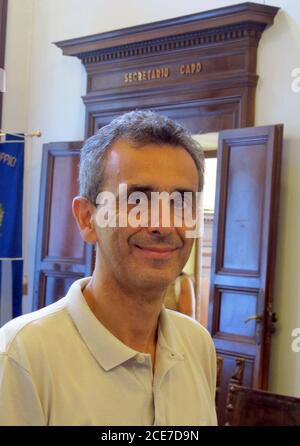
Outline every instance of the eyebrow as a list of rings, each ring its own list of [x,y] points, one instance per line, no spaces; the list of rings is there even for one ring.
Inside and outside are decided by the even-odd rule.
[[[145,192],[145,193],[154,191],[153,187],[152,186],[144,185],[134,184],[130,184],[132,185],[127,185],[127,189],[128,193],[129,194],[133,192]]]
[[[152,192],[157,192],[157,191],[153,186],[149,185],[144,185],[134,184],[130,184],[132,185],[127,185],[127,190],[129,195],[130,194],[133,192],[145,192],[143,193]],[[194,194],[196,191],[193,190],[188,188],[179,188],[181,187],[177,188],[173,191],[170,193],[174,192],[178,192],[183,195],[186,192],[190,192]]]

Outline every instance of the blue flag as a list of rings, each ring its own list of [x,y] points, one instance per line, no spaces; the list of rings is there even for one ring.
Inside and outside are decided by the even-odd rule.
[[[0,143],[0,326],[12,318],[22,314],[22,288],[23,270],[22,247],[22,219],[23,197],[24,155],[24,140],[23,136],[18,137],[11,135],[6,135],[6,142]]]

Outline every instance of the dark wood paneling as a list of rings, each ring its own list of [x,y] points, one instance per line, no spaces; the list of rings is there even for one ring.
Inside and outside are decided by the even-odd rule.
[[[218,100],[193,101],[193,103],[185,102],[176,106],[168,105],[160,106],[157,100],[155,104],[152,97],[152,103],[150,107],[144,99],[144,104],[131,108],[145,109],[150,108],[177,121],[186,126],[189,130],[195,134],[218,131],[224,129],[231,128],[235,128],[239,126],[240,108],[239,100],[230,98],[227,103],[223,101],[221,105]],[[102,113],[92,111],[88,114],[89,120],[88,125],[89,131],[92,135],[98,129],[110,122],[110,120],[119,115],[119,112],[107,114],[106,115],[102,109]],[[179,97],[180,93],[176,95]]]
[[[222,256],[219,260],[222,272],[229,271],[238,271],[242,274],[258,275],[260,270],[260,259],[262,244],[262,229],[261,224],[263,216],[264,204],[264,194],[263,194],[265,178],[267,154],[265,145],[247,145],[246,141],[243,149],[243,140],[240,145],[228,147],[230,160],[228,164],[228,181],[225,186],[228,192],[227,196],[225,213],[226,219],[224,222],[224,246]],[[234,244],[235,250],[231,250]],[[239,204],[237,208],[236,203]]]
[[[70,272],[69,273],[61,272],[50,271],[41,271],[39,278],[39,308],[49,305],[66,295],[70,287],[75,280],[82,278],[82,275]]]
[[[83,143],[79,142],[46,144],[43,148],[38,227],[36,257],[36,264],[34,284],[34,309],[40,308],[64,296],[70,285],[75,280],[90,274],[92,269],[92,250],[89,245],[85,245],[80,235],[71,211],[72,198],[78,194],[78,172],[79,154]]]
[[[218,354],[225,357],[223,382],[218,400],[220,413],[224,414],[228,380],[232,372],[232,355],[245,358],[247,362],[245,377],[244,385],[261,388],[265,388],[267,383],[272,326],[272,306],[276,249],[282,140],[283,125],[230,130],[226,130],[220,133],[218,152],[218,165],[216,195],[216,206],[212,256],[209,314],[209,329],[212,334]],[[220,423],[224,420],[221,414]]]
[[[44,254],[44,257],[60,257],[66,259],[77,259],[82,262],[84,261],[84,246],[75,221],[72,214],[72,200],[78,193],[78,186],[77,182],[78,174],[79,156],[56,156],[53,156],[53,164],[52,190],[50,206],[49,236],[47,250]]]

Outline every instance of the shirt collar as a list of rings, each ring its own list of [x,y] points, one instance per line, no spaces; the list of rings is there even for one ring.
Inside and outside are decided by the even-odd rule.
[[[103,326],[90,309],[82,293],[83,288],[89,281],[90,277],[78,280],[72,284],[67,295],[67,310],[72,318],[81,336],[89,349],[95,358],[106,371],[107,371],[123,363],[139,353],[127,346],[119,340],[108,330]]]
[[[90,277],[74,281],[66,295],[66,308],[88,348],[100,365],[107,371],[112,369],[140,354],[140,353],[128,347],[103,326],[90,309],[83,295],[82,290],[89,281]],[[163,305],[160,315],[158,333],[158,346],[166,351],[175,359],[182,360],[183,356],[181,352],[178,352],[174,341],[174,337],[176,328],[172,322],[171,317]]]
[[[173,322],[171,315],[172,310],[167,310],[163,304],[163,306],[160,315],[159,321],[158,332],[158,343],[159,347],[164,349],[168,351],[173,359],[184,360],[184,355],[180,347],[180,343],[177,336],[177,330],[175,325]]]

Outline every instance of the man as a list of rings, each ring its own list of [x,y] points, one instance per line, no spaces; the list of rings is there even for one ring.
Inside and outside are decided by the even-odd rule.
[[[171,120],[150,112],[130,112],[116,119],[88,140],[82,150],[80,165],[80,196],[73,200],[73,212],[84,241],[96,245],[96,264],[92,277],[79,280],[72,285],[66,297],[46,308],[11,321],[0,332],[0,424],[25,425],[216,425],[214,400],[216,375],[215,352],[210,335],[202,326],[188,317],[167,309],[163,305],[164,292],[180,273],[190,254],[193,239],[187,236],[188,228],[182,218],[180,225],[174,224],[178,209],[174,199],[169,201],[171,218],[170,223],[164,224],[160,201],[158,211],[152,208],[151,197],[158,193],[188,195],[194,197],[187,207],[195,211],[195,195],[203,186],[203,154],[186,130]],[[132,203],[141,203],[143,197],[147,199],[139,209],[138,216]],[[112,211],[114,200],[107,206],[106,197],[116,197],[115,207]],[[127,203],[122,202],[125,189]],[[140,194],[135,202],[131,195]]]

